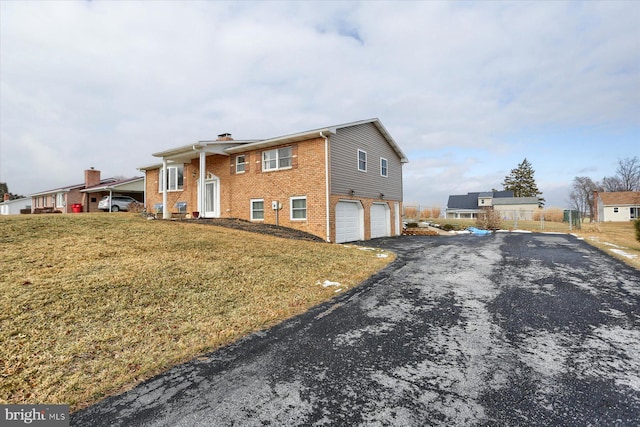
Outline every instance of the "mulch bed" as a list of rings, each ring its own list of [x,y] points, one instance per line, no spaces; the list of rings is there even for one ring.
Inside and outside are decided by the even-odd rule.
[[[179,221],[219,226],[246,231],[270,235],[283,238],[319,242],[326,242],[322,238],[306,232],[286,227],[267,224],[253,223],[245,220],[229,218],[200,218],[196,219],[182,219]]]
[[[437,232],[432,230],[416,228],[408,228],[404,230],[403,231],[402,235],[411,235],[430,236],[437,236],[440,234]]]

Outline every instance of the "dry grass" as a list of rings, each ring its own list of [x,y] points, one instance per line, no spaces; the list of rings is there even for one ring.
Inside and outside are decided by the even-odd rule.
[[[524,221],[518,220],[517,229],[538,232],[550,232],[571,233],[585,239],[588,243],[601,249],[640,271],[640,243],[635,238],[635,234],[632,222],[583,223],[581,229],[569,228],[569,223],[546,221],[542,223],[538,221]],[[442,225],[447,223],[455,225],[461,229],[475,225],[475,220],[469,219],[439,219],[438,223]],[[503,229],[513,229],[513,221],[503,221],[501,223]]]
[[[0,268],[0,403],[67,403],[74,411],[109,395],[122,391],[172,366],[305,311],[309,308],[336,295],[336,288],[324,288],[318,283],[327,280],[343,283],[342,290],[356,285],[387,264],[393,257],[378,257],[379,252],[328,244],[297,241],[204,225],[144,220],[133,214],[105,214],[19,216],[0,219],[0,240],[3,252]]]

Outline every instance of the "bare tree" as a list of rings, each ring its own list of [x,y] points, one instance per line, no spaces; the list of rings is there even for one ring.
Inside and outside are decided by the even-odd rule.
[[[591,179],[592,178],[582,176],[573,178],[572,189],[569,196],[572,209],[579,211],[581,215],[583,221],[588,211],[590,218],[590,222],[594,221],[594,190],[600,190],[600,186]]]
[[[640,191],[640,161],[636,155],[635,157],[631,158],[619,159],[618,166],[616,173],[621,185],[622,191]]]
[[[618,166],[616,170],[616,175],[609,177],[604,177],[602,181],[602,187],[604,191],[612,192],[619,191],[640,191],[640,160],[636,155],[635,157],[620,159],[618,161]]]

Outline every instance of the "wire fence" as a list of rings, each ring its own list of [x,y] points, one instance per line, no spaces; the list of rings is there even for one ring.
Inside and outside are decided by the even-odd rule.
[[[516,209],[496,209],[492,211],[500,229],[522,229],[534,231],[570,232],[591,224],[582,220],[579,212],[575,211],[556,209],[540,209],[536,210]],[[478,221],[478,216],[484,215],[482,210],[457,211],[453,216],[450,212],[448,217],[445,209],[433,206],[416,204],[416,205],[403,205],[403,218],[404,222],[427,223],[431,222],[441,224],[449,223],[460,227],[475,225]]]

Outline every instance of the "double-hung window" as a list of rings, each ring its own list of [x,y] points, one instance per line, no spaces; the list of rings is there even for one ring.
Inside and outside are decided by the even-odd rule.
[[[358,170],[361,171],[366,172],[367,170],[367,154],[366,152],[362,150],[358,150]]]
[[[264,151],[262,154],[262,171],[272,171],[282,169],[287,169],[292,167],[292,149],[293,148],[289,147],[282,148]]]
[[[380,158],[380,175],[383,177],[388,177],[388,163],[387,159],[384,158]]]
[[[246,159],[245,155],[238,155],[236,158],[236,173],[244,173],[245,171]]]
[[[262,199],[251,199],[250,204],[251,202],[251,220],[264,220],[264,200]]]
[[[159,168],[159,192],[164,192],[164,186],[165,184],[168,191],[175,191],[183,189],[184,175],[184,167],[181,163],[181,165],[173,165],[167,167],[167,176],[165,179],[163,176],[163,168]]]
[[[64,207],[64,193],[57,193],[56,198],[56,206],[59,207]]]
[[[290,197],[291,216],[291,220],[307,220],[307,200],[305,196],[301,197]]]

